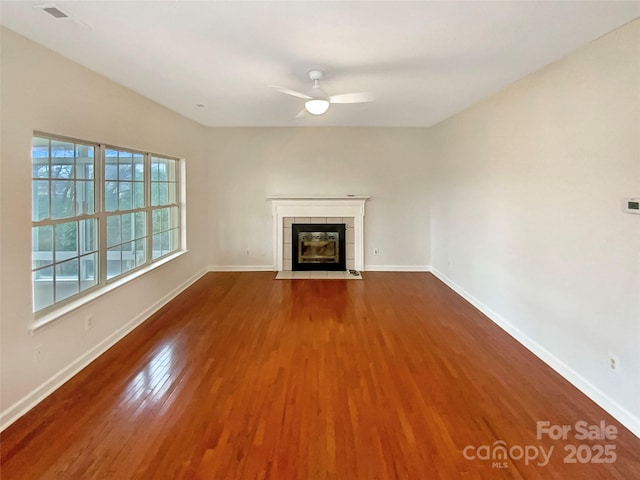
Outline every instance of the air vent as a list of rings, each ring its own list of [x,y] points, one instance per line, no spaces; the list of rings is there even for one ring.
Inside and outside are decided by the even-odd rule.
[[[43,10],[51,15],[56,18],[66,18],[69,16],[56,7],[48,7],[43,9]]]
[[[61,9],[55,4],[46,4],[42,5],[37,5],[33,7],[44,11],[55,18],[59,19],[62,18],[67,18],[71,16],[65,12]]]

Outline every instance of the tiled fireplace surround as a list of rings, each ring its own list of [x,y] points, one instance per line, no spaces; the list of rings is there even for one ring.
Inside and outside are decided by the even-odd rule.
[[[283,271],[292,271],[292,223],[305,224],[345,224],[346,230],[345,238],[346,242],[345,246],[346,254],[346,269],[355,269],[355,265],[354,256],[355,252],[354,241],[354,217],[283,217],[283,238],[284,242],[283,251]]]
[[[344,195],[342,196],[271,196],[267,198],[272,204],[273,226],[274,266],[276,271],[291,271],[292,244],[291,224],[296,223],[344,223],[346,228],[346,268],[360,271],[364,270],[364,227],[365,203],[371,197],[358,195]]]

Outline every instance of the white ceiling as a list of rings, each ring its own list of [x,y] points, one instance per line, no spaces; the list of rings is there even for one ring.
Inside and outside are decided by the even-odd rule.
[[[46,1],[1,1],[0,22],[5,26],[169,108],[207,126],[429,126],[448,117],[581,46],[640,16],[640,1],[611,2],[543,1],[484,2],[318,1],[60,1],[55,4],[73,17],[59,20],[33,6],[53,3]],[[321,84],[329,95],[369,90],[377,97],[373,104],[335,105],[322,117],[295,118],[304,101],[278,92],[268,86],[277,85],[305,92],[311,87],[306,71],[314,68],[323,68],[326,77]]]

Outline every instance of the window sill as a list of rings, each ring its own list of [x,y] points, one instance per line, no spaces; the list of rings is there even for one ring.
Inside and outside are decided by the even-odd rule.
[[[76,300],[62,306],[60,308],[34,320],[29,327],[29,331],[32,335],[46,326],[99,298],[104,295],[113,291],[158,268],[187,253],[190,250],[182,250],[145,267],[138,270],[133,273],[106,285],[104,287],[89,293]]]

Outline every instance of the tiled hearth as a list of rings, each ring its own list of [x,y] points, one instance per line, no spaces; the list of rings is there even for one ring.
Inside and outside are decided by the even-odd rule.
[[[283,217],[283,238],[284,242],[283,259],[283,271],[292,271],[292,223],[305,224],[323,224],[327,223],[332,224],[345,224],[346,232],[345,238],[346,240],[345,248],[346,252],[346,269],[355,269],[354,255],[355,251],[354,242],[354,217]]]
[[[305,279],[318,280],[362,280],[362,273],[352,270],[350,271],[284,271],[278,272],[276,279],[279,280]]]

